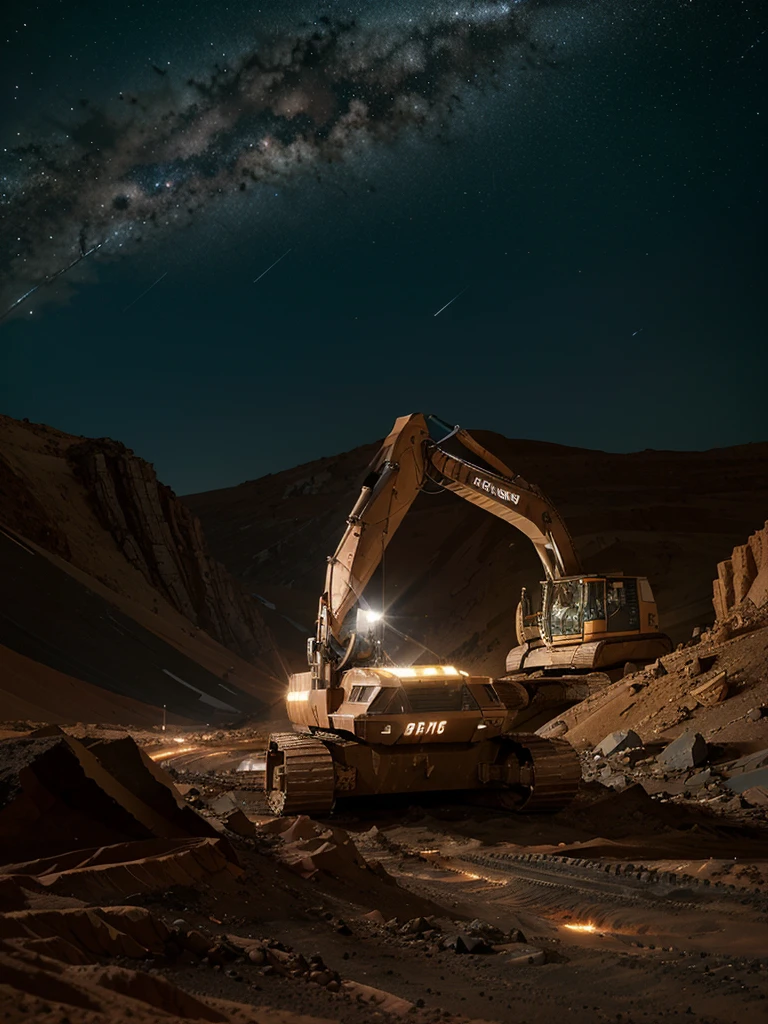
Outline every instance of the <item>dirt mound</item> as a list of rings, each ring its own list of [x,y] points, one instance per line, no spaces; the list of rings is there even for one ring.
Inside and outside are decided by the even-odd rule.
[[[160,838],[219,837],[212,825],[178,800],[171,789],[160,781],[160,769],[149,767],[131,739],[117,741],[113,751],[110,744],[92,743],[95,753],[73,738],[62,734],[57,736],[11,739],[0,742],[0,862],[5,863],[137,839]]]
[[[294,818],[280,818],[262,826],[262,831],[279,836],[282,842],[279,852],[280,859],[305,877],[310,877],[320,870],[342,880],[347,879],[357,883],[361,872],[371,872],[383,876],[370,865],[360,853],[346,830],[321,824],[303,815]]]
[[[605,453],[503,437],[478,430],[477,439],[549,495],[563,515],[587,571],[622,571],[651,577],[663,627],[675,642],[689,639],[693,627],[712,621],[711,582],[715,565],[764,520],[768,502],[768,481],[761,467],[768,456],[766,443],[702,452]],[[394,626],[468,671],[503,675],[506,651],[514,644],[514,613],[522,584],[535,593],[542,569],[531,545],[521,533],[449,493],[421,494],[387,550],[385,591],[380,575],[369,583],[369,594],[384,602]],[[262,600],[262,612],[297,670],[303,667],[303,637],[311,632],[328,555],[334,550],[376,444],[223,490],[188,496],[184,500],[201,519],[214,554]],[[387,647],[393,657],[414,658],[421,652],[414,644],[397,646],[395,637],[387,634]]]
[[[123,897],[129,892],[134,895],[165,891],[173,886],[194,886],[204,883],[227,891],[242,873],[232,860],[225,841],[220,838],[198,838],[185,840],[146,840],[71,852],[37,860],[7,865],[0,876],[0,910],[33,908],[41,902],[37,897],[63,896],[96,903]]]
[[[228,1016],[161,977],[115,966],[100,967],[96,958],[120,956],[140,959],[163,950],[163,941],[156,922],[147,915],[137,919],[137,908],[112,908],[111,913],[104,910],[70,912],[68,921],[63,913],[45,915],[45,920],[35,920],[32,914],[14,922],[18,936],[10,939],[5,936],[14,928],[6,917],[0,947],[0,997],[12,994],[18,1010],[32,1009],[38,1001],[61,1004],[65,1007],[118,1016],[155,1019],[158,1012],[165,1017],[225,1022]],[[142,941],[132,936],[138,923]],[[43,938],[26,938],[40,934]]]

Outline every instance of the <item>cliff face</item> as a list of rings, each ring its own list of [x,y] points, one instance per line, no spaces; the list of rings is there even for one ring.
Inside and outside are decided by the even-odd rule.
[[[720,562],[717,567],[717,578],[713,583],[713,604],[718,623],[733,622],[737,617],[746,623],[768,619],[768,521],[763,527],[750,536],[747,543],[734,548],[730,558]]]
[[[210,556],[199,521],[157,478],[153,468],[119,443],[107,439],[85,440],[43,425],[21,422],[0,415],[0,671],[7,701],[34,721],[107,721],[125,713],[129,722],[161,721],[166,708],[170,721],[202,721],[258,711],[282,696],[286,680],[281,657],[255,603],[229,573]],[[109,715],[110,694],[115,697],[115,714]]]
[[[153,468],[122,445],[108,438],[75,443],[67,449],[66,456],[89,495],[100,523],[109,531],[125,557],[175,609],[226,647],[249,659],[262,655],[271,643],[257,608],[226,570],[209,555],[200,522],[175,496],[172,490],[158,480]]]
[[[0,451],[0,521],[13,530],[55,554],[67,560],[71,559],[71,552],[66,536],[57,524],[55,515],[51,514],[39,500],[25,478]]]

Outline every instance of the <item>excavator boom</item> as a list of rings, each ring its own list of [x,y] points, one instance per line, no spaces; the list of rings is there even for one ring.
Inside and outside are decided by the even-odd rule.
[[[582,571],[566,525],[546,496],[486,449],[466,431],[418,413],[399,418],[371,464],[359,496],[347,520],[347,527],[334,555],[329,558],[324,592],[319,605],[317,645],[326,648],[335,643],[337,658],[350,643],[342,635],[344,620],[361,596],[393,536],[427,480],[496,515],[528,536],[536,549],[548,580]]]

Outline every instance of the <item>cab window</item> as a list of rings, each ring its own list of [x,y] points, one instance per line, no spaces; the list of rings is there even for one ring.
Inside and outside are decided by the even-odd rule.
[[[584,621],[594,621],[605,620],[606,616],[605,609],[605,581],[599,580],[597,581],[590,581],[585,584],[585,593],[584,616]]]
[[[566,582],[557,582],[553,584],[549,616],[550,633],[554,636],[559,636],[580,634],[582,630],[581,611],[581,581],[568,581]]]
[[[639,610],[637,588],[637,580],[632,578],[620,580],[608,580],[606,591],[607,623],[608,631],[621,632],[639,629]]]

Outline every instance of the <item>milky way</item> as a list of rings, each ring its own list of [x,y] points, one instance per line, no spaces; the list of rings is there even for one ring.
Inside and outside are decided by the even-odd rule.
[[[434,138],[459,116],[471,91],[498,88],[501,70],[513,58],[526,68],[556,70],[558,55],[552,43],[536,44],[526,3],[476,3],[373,27],[323,19],[245,49],[238,59],[183,82],[174,82],[170,73],[157,67],[158,89],[153,93],[122,92],[109,106],[83,100],[71,124],[57,126],[58,142],[43,141],[46,136],[4,154],[2,313],[28,289],[46,282],[85,254],[94,261],[129,254],[157,233],[182,227],[202,216],[210,216],[222,198],[261,187],[332,174],[333,168],[415,132]]]

